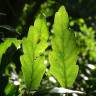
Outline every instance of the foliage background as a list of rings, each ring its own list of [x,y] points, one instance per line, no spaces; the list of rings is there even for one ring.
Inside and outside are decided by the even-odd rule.
[[[70,28],[71,28],[76,31],[76,33],[75,31],[78,41],[79,46],[80,44],[80,51],[79,58],[77,63],[79,66],[79,73],[76,81],[72,89],[76,90],[83,91],[86,93],[86,96],[95,96],[96,92],[96,11],[96,0],[14,0],[0,0],[0,25],[5,25],[2,27],[0,27],[0,42],[3,42],[3,40],[9,37],[16,37],[20,39],[26,36],[27,36],[28,29],[31,24],[33,24],[35,19],[37,15],[42,13],[46,18],[49,26],[49,30],[51,31],[50,25],[54,24],[53,23],[54,15],[55,13],[61,5],[64,5],[70,17]],[[20,77],[21,64],[19,58],[22,53],[20,50],[17,51],[13,44],[13,48],[12,49],[8,48],[7,52],[3,55],[4,60],[2,60],[0,67],[0,92],[1,96],[13,96],[13,92],[14,93],[18,94],[18,90],[17,92],[18,87],[13,85],[8,84],[8,79],[12,80],[10,81],[14,81]],[[15,80],[14,79],[10,74],[11,73],[12,75],[12,72],[18,74],[20,74],[19,75],[16,75]],[[10,52],[11,51],[15,54],[9,54]],[[73,94],[73,96],[78,96],[80,95]],[[7,54],[9,58],[5,58],[7,57]],[[7,94],[9,95],[5,95],[5,93]],[[1,64],[5,63],[4,64],[4,65]]]

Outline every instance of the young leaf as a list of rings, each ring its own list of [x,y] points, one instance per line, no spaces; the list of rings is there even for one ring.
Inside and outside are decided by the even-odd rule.
[[[50,52],[49,57],[50,67],[51,65],[50,70],[51,74],[56,78],[62,87],[71,87],[76,78],[78,71],[78,66],[76,64],[78,52],[78,48],[76,44],[75,35],[74,37],[74,32],[68,29],[68,24],[69,20],[68,19],[68,15],[64,7],[65,6],[61,6],[59,10],[55,15],[53,30],[54,30],[54,34],[51,44],[52,42],[52,52]]]
[[[35,26],[30,26],[28,34],[28,37],[24,39],[22,43],[24,55],[23,54],[20,58],[22,66],[22,70],[24,78],[25,83],[28,89],[31,90],[35,90],[39,87],[41,79],[42,79],[44,73],[46,68],[44,64],[44,57],[45,59],[44,55],[42,55],[46,48],[47,48],[48,44],[47,45],[48,35],[48,31],[45,19],[40,17],[36,19],[34,25]]]

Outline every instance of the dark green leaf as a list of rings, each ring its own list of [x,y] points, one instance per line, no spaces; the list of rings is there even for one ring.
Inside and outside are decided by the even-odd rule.
[[[14,38],[10,38],[12,39],[7,39],[2,43],[0,45],[0,64],[1,62],[2,56],[5,52],[11,45],[13,42],[17,48],[18,47],[20,46],[20,41]]]

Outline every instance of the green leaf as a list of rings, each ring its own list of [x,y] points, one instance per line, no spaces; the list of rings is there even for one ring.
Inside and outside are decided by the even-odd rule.
[[[35,26],[30,26],[28,34],[28,37],[24,39],[22,43],[24,55],[23,54],[20,58],[22,66],[22,70],[24,78],[25,83],[28,89],[30,90],[34,90],[38,88],[40,84],[40,82],[44,74],[46,68],[44,64],[44,59],[45,59],[44,55],[42,55],[47,47],[48,46],[47,42],[48,38],[48,31],[45,19],[40,17],[36,19],[34,25]]]
[[[0,64],[1,62],[2,56],[5,52],[11,45],[13,42],[17,48],[18,47],[20,46],[20,41],[14,38],[9,38],[11,39],[7,39],[2,43],[0,45]]]
[[[6,95],[4,96],[17,96],[18,95],[17,86],[16,86],[12,84],[8,83],[6,87],[5,88],[4,92]]]
[[[51,74],[56,78],[62,87],[71,87],[77,76],[78,72],[78,66],[76,64],[78,52],[78,46],[77,48],[75,37],[74,32],[68,29],[68,21],[69,23],[68,15],[64,7],[65,6],[61,6],[59,10],[55,15],[54,23],[53,28],[54,34],[51,44],[52,42],[52,50],[49,54],[49,57],[50,67],[51,65],[50,70]]]

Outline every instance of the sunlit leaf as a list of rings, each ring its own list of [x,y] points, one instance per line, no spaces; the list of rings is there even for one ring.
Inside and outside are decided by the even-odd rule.
[[[22,70],[24,78],[25,83],[28,89],[33,90],[38,88],[40,84],[40,82],[42,78],[46,68],[44,64],[44,57],[45,59],[44,55],[42,55],[47,47],[48,46],[47,42],[48,38],[48,31],[45,19],[41,17],[38,17],[35,21],[34,26],[30,26],[28,34],[28,37],[24,39],[22,43],[24,55],[22,55],[20,59],[21,61],[22,66]]]
[[[52,42],[52,52],[50,52],[49,57],[50,67],[51,65],[50,70],[51,74],[55,77],[62,87],[71,87],[77,76],[78,70],[78,66],[76,64],[78,52],[78,46],[77,48],[75,37],[74,32],[68,29],[68,21],[69,23],[68,15],[64,7],[62,5],[59,10],[55,15],[53,30],[54,30],[54,34],[51,44]]]
[[[61,88],[56,87],[54,88],[49,92],[52,93],[62,93],[60,94],[70,93],[83,94],[85,93],[83,92],[74,90],[66,89],[61,87]]]

